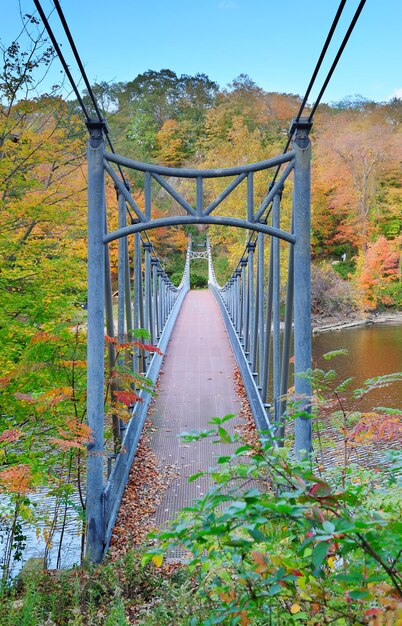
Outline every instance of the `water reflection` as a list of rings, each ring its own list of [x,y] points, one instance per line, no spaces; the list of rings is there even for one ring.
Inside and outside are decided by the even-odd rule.
[[[394,373],[402,370],[402,325],[398,323],[382,324],[349,328],[313,335],[313,361],[323,369],[333,369],[338,373],[342,380],[350,377],[354,379],[351,388],[359,388],[366,379]],[[371,392],[361,405],[361,409],[368,410],[376,406],[385,406],[402,409],[402,386],[400,382],[392,384],[388,387]],[[348,357],[339,356],[328,362],[319,359],[325,353],[339,349],[348,349]]]
[[[22,533],[25,537],[22,559],[12,560],[9,573],[11,577],[15,577],[29,558],[43,559],[46,553],[48,569],[57,568],[59,546],[62,539],[61,558],[61,568],[66,569],[80,563],[81,545],[81,533],[82,523],[79,513],[79,499],[77,493],[71,496],[71,504],[68,506],[64,530],[62,530],[62,523],[64,512],[64,506],[62,507],[50,542],[46,543],[44,535],[51,527],[51,520],[56,504],[56,498],[46,494],[46,490],[38,489],[36,493],[28,494],[36,520],[34,524],[22,521],[21,526]],[[7,512],[10,508],[10,502],[6,494],[1,494],[0,499],[0,550],[0,573],[4,558],[4,553],[8,533]]]

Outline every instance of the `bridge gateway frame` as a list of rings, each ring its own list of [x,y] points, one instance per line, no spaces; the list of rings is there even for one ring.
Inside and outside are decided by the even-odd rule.
[[[294,316],[294,354],[295,396],[301,416],[295,419],[295,453],[312,452],[311,418],[307,417],[311,409],[311,381],[300,375],[311,368],[310,241],[310,174],[311,146],[309,138],[310,122],[303,117],[293,124],[294,138],[293,150],[271,159],[257,163],[223,169],[203,170],[164,167],[142,163],[105,151],[104,135],[107,130],[106,122],[88,121],[88,295],[87,420],[94,436],[87,449],[87,557],[93,561],[100,561],[109,544],[121,499],[151,398],[149,390],[139,391],[140,400],[132,408],[132,417],[127,426],[117,418],[112,421],[117,453],[109,455],[105,449],[104,418],[104,388],[105,312],[107,335],[114,337],[112,286],[110,275],[109,244],[118,239],[118,310],[117,339],[123,344],[125,336],[133,339],[132,329],[146,328],[154,344],[164,351],[182,302],[189,288],[191,244],[188,249],[182,282],[177,288],[171,283],[153,250],[152,243],[140,235],[145,231],[161,227],[191,224],[217,224],[247,229],[255,233],[227,284],[221,288],[215,279],[210,245],[207,250],[209,262],[209,284],[220,306],[243,378],[257,427],[280,435],[284,434],[283,416],[286,404],[292,321]],[[280,346],[280,263],[279,240],[289,243],[289,266],[282,357]],[[132,194],[113,168],[113,164],[134,170],[144,176],[145,211],[141,210]],[[175,201],[183,213],[163,218],[153,216],[152,185],[158,185]],[[134,372],[144,372],[155,383],[163,357],[156,353],[150,359],[138,345],[134,349],[132,367]],[[219,214],[218,207],[243,181],[246,188],[243,219]],[[284,165],[284,170],[259,204],[255,207],[254,174]],[[118,229],[108,232],[106,219],[105,172],[112,178],[118,197]],[[283,185],[293,171],[292,227],[290,232],[280,228],[280,204]],[[215,199],[205,207],[204,180],[219,177],[233,179]],[[172,179],[189,179],[195,181],[195,202],[193,207],[171,184]],[[271,247],[266,298],[264,275],[264,235],[270,235]],[[273,400],[268,403],[271,334],[272,340]],[[113,369],[116,358],[114,343],[108,342],[109,370]],[[265,214],[272,202],[272,224],[268,225]],[[132,235],[135,249],[130,253],[128,241]],[[131,217],[131,225],[126,223],[127,209]],[[272,404],[274,423],[269,422]]]

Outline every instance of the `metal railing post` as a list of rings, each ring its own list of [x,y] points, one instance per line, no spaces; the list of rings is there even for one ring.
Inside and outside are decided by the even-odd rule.
[[[286,408],[287,403],[286,396],[288,389],[290,361],[292,322],[293,310],[294,278],[294,247],[290,243],[289,252],[287,287],[284,327],[283,339],[281,372],[280,405],[279,413],[280,427],[278,433],[280,438],[279,445],[283,445],[283,441],[285,434],[285,424],[283,418]],[[293,218],[292,220],[292,233],[293,231]]]
[[[274,420],[277,425],[279,421],[280,384],[280,242],[278,238],[274,238],[273,241],[273,391],[274,413]],[[272,225],[279,230],[280,224],[280,195],[279,193],[274,196],[272,207]]]
[[[241,271],[238,267],[236,270],[236,330],[238,335],[240,336],[241,330]]]
[[[132,306],[132,292],[130,274],[130,261],[128,241],[128,237],[125,237],[125,293],[126,315],[126,327],[129,340],[133,339],[133,335],[132,331],[133,329]]]
[[[162,270],[159,266],[157,270],[158,282],[158,308],[157,306],[158,314],[158,333],[160,337],[164,326],[163,319],[163,306],[162,302],[163,296],[163,289]]]
[[[273,291],[273,237],[271,237],[270,246],[269,271],[268,273],[267,296],[267,305],[265,329],[264,354],[263,380],[262,383],[262,401],[267,404],[268,396],[270,369],[270,352],[271,344],[272,322]]]
[[[125,267],[126,263],[126,249],[125,238],[120,238],[118,242],[118,339],[119,343],[124,343],[125,337],[125,301],[126,271]],[[118,227],[123,229],[126,225],[126,213],[125,200],[122,194],[118,193]],[[122,365],[122,359],[118,362]]]
[[[113,305],[113,299],[111,275],[109,249],[109,245],[105,244],[105,302],[106,324],[106,332],[108,337],[114,338],[115,336]],[[120,421],[115,413],[112,416],[112,422],[114,446],[115,453],[118,450],[121,440]],[[108,367],[109,375],[111,375],[116,363],[116,351],[115,344],[109,341],[107,345],[108,359]],[[110,392],[113,401],[114,392],[118,390],[117,380],[113,376],[110,386]],[[106,211],[105,214],[105,232],[107,231],[106,224]]]
[[[254,334],[255,303],[254,280],[254,253],[256,245],[255,242],[250,242],[248,245],[249,254],[248,261],[248,308],[249,324],[248,322],[249,359],[248,359],[251,365],[254,359],[254,339],[253,332]]]
[[[262,392],[262,381],[264,357],[264,254],[265,238],[263,234],[259,232],[258,237],[258,268],[257,279],[259,287],[258,316],[258,352],[259,360],[258,365],[259,379],[259,385]]]
[[[87,156],[88,160],[88,337],[87,360],[87,422],[92,434],[92,439],[87,448],[87,479],[86,498],[87,542],[86,550],[88,560],[100,563],[103,554],[104,538],[104,519],[102,498],[104,479],[104,322],[105,251],[103,240],[105,229],[104,185],[104,173],[103,158],[104,150],[103,123],[91,121],[87,124],[90,135],[88,142]]]
[[[311,410],[312,389],[310,380],[299,375],[311,369],[311,306],[310,283],[310,175],[311,145],[308,135],[311,125],[306,119],[302,118],[295,124],[296,134],[294,142],[295,157],[294,180],[294,228],[296,239],[294,250],[294,351],[295,391],[297,410],[309,414]],[[295,421],[295,453],[300,455],[303,451],[308,454],[312,451],[312,425],[310,417],[298,416]]]
[[[145,253],[145,324],[151,338],[151,343],[154,343],[154,331],[153,327],[152,304],[152,297],[151,262],[151,243],[146,241],[143,245]]]
[[[241,336],[243,348],[246,352],[246,337],[248,321],[247,310],[247,295],[246,274],[247,260],[242,257],[240,264],[241,264],[242,284],[242,300],[241,304],[242,308],[242,327]]]
[[[136,233],[134,236],[134,266],[133,270],[134,282],[134,292],[133,313],[134,331],[138,330],[140,327],[140,301],[142,296],[141,291],[141,241],[140,234]],[[140,366],[140,359],[139,348],[135,346],[133,351],[134,367],[134,372],[139,373],[141,369]]]
[[[151,257],[152,283],[152,289],[153,293],[152,300],[152,307],[153,327],[152,342],[156,343],[159,338],[160,334],[159,322],[158,315],[158,277],[157,273],[158,259]]]

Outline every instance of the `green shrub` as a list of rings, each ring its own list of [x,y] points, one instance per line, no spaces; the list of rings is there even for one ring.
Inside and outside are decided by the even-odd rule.
[[[389,307],[401,309],[402,307],[402,282],[398,281],[396,281],[386,284],[383,290],[383,300],[387,301]]]
[[[356,264],[352,261],[341,261],[332,266],[335,271],[342,277],[342,279],[346,280],[350,277],[349,276],[354,274],[356,269]]]
[[[272,440],[264,440],[255,447],[243,443],[224,428],[224,422],[232,417],[213,418],[210,423],[217,425],[217,443],[237,444],[237,449],[218,459],[218,468],[194,475],[190,481],[208,473],[216,484],[207,494],[185,510],[170,528],[153,536],[160,542],[142,558],[144,564],[152,560],[159,565],[167,551],[179,547],[188,551],[188,566],[197,578],[199,585],[198,595],[208,599],[211,611],[207,619],[190,622],[207,626],[220,623],[230,626],[244,624],[282,626],[299,623],[320,626],[329,622],[342,626],[358,624],[399,624],[402,617],[402,554],[400,540],[402,532],[401,512],[402,502],[402,454],[396,451],[389,455],[381,470],[374,471],[351,465],[347,452],[351,445],[351,434],[356,428],[355,415],[339,408],[351,380],[338,383],[334,371],[316,370],[305,375],[315,383],[316,393],[323,409],[329,407],[329,395],[340,398],[340,403],[331,409],[344,434],[346,451],[343,465],[339,468],[313,470],[313,459],[297,459],[284,447],[277,448]],[[401,379],[401,373],[368,380],[363,388],[350,393],[356,399],[371,390]],[[398,431],[395,419],[399,412],[382,408],[372,425],[374,435],[382,420],[387,420]],[[211,435],[210,430],[197,434],[186,434],[185,439],[190,442]],[[329,359],[343,351],[335,351],[324,356]],[[373,622],[371,616],[377,616],[379,621]],[[298,418],[297,407],[293,416]]]
[[[191,271],[190,272],[190,287],[193,289],[204,289],[208,287],[208,280],[207,276]]]
[[[175,272],[174,273],[170,275],[170,279],[174,286],[178,287],[182,279],[183,273],[182,271]]]

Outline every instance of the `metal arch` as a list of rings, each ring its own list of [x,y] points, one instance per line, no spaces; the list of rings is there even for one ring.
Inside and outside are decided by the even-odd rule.
[[[237,227],[267,234],[294,244],[295,236],[291,233],[266,225],[264,218],[265,211],[294,168],[296,151],[291,151],[273,158],[252,164],[226,168],[196,170],[187,168],[173,168],[143,163],[114,154],[105,152],[103,156],[104,168],[112,179],[118,193],[122,195],[135,214],[131,224],[105,235],[104,244],[137,232],[154,228],[191,224],[212,224]],[[110,163],[129,168],[143,175],[145,203],[145,210],[141,210],[130,192],[114,170]],[[152,183],[156,184],[172,198],[184,214],[176,210],[168,217],[154,219],[152,213]],[[245,180],[244,216],[239,218],[219,214],[216,210],[219,206]],[[278,181],[272,186],[267,185],[266,193],[258,203],[254,191],[254,174],[275,167],[279,167],[283,164],[288,164]],[[204,180],[217,178],[233,178],[212,201],[206,201],[203,190]],[[171,183],[172,179],[192,179],[195,183],[195,203],[190,203]]]
[[[103,239],[104,243],[108,243],[131,234],[161,227],[194,224],[208,224],[230,226],[251,230],[273,236],[293,244],[296,242],[296,235],[267,225],[260,222],[256,223],[245,220],[235,218],[216,216],[195,217],[191,216],[175,216],[177,217],[159,218],[147,223],[143,222],[139,222],[126,227],[106,234]]]
[[[273,158],[250,164],[226,168],[206,169],[202,170],[187,168],[174,168],[161,166],[139,162],[116,154],[105,151],[104,158],[108,161],[134,170],[153,173],[165,176],[180,178],[192,178],[197,179],[198,177],[209,178],[237,176],[243,173],[247,173],[259,171],[277,166],[295,159],[295,151],[290,151]]]

